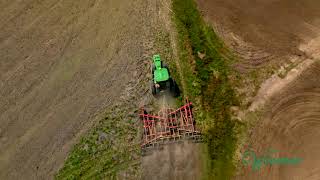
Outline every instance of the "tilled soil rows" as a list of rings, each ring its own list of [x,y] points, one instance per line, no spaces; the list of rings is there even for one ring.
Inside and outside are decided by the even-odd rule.
[[[320,2],[311,0],[301,1],[303,0],[278,0],[272,1],[264,0],[254,1],[242,0],[236,1],[228,0],[224,1],[220,0],[197,0],[199,8],[208,21],[213,25],[216,31],[224,40],[226,44],[230,47],[241,57],[240,62],[236,64],[236,69],[241,72],[246,72],[251,69],[255,69],[261,67],[272,64],[279,64],[287,62],[291,59],[287,57],[297,56],[299,57],[307,55],[299,49],[300,45],[309,41],[309,40],[319,36],[320,30],[320,25],[318,17],[320,17]]]
[[[64,1],[56,0],[47,0],[41,1],[28,0],[24,1],[0,1],[0,51],[1,55],[0,70],[0,179],[50,179],[62,165],[73,144],[99,117],[98,115],[111,105],[121,101],[127,100],[119,95],[125,94],[131,82],[135,79],[145,79],[136,62],[146,56],[144,52],[144,43],[149,30],[145,23],[153,18],[147,15],[145,7],[149,2],[123,0],[117,1],[85,0],[80,2],[69,0]]]
[[[266,106],[266,110],[258,121],[260,121],[253,130],[248,143],[258,156],[262,157],[269,149],[273,149],[277,151],[271,155],[275,158],[300,158],[303,160],[297,165],[287,164],[263,165],[259,171],[253,171],[246,168],[242,169],[237,179],[319,179],[320,170],[319,166],[320,162],[319,147],[320,149],[319,141],[320,135],[319,131],[320,123],[320,78],[317,77],[320,73],[320,63],[316,62],[303,72],[303,74],[279,92],[274,95]]]

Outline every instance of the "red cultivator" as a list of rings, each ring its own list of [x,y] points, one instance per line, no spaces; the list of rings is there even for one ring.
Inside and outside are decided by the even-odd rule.
[[[141,119],[143,126],[143,135],[142,148],[153,147],[157,145],[178,140],[186,139],[201,140],[200,133],[195,127],[195,123],[192,111],[192,103],[186,100],[186,104],[178,109],[176,110],[168,109],[164,109],[159,111],[158,115],[148,115],[144,108],[141,108],[141,112],[139,115]]]

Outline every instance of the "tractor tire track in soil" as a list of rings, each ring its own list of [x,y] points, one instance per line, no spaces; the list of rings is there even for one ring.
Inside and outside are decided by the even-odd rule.
[[[200,179],[202,175],[201,173],[203,170],[201,165],[202,165],[201,157],[199,152],[201,151],[201,144],[197,144],[185,141],[185,142],[178,144],[172,144],[166,145],[160,149],[154,149],[153,152],[143,158],[142,165],[146,169],[143,169],[143,179],[150,180],[175,179],[179,180],[190,179]]]

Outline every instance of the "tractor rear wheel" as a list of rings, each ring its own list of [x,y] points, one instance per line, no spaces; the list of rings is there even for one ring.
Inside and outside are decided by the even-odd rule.
[[[166,83],[166,88],[164,89],[169,90],[170,90],[172,86],[170,81],[169,79]]]
[[[160,93],[160,87],[154,86],[155,88],[155,93],[156,95]]]
[[[170,83],[171,85],[170,90],[174,97],[176,97],[180,95],[180,93],[178,87],[176,83],[173,79],[170,79]]]
[[[155,85],[153,81],[151,81],[151,90],[153,95],[155,96],[157,93]]]

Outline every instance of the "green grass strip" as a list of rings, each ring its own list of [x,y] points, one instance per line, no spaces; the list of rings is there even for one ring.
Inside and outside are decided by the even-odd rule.
[[[235,169],[233,162],[233,155],[235,151],[236,143],[237,139],[235,134],[237,126],[236,122],[231,119],[230,107],[240,104],[228,79],[230,73],[229,64],[232,60],[226,57],[231,57],[230,53],[225,47],[212,28],[204,22],[198,11],[197,6],[193,0],[173,0],[174,21],[178,32],[179,56],[178,62],[180,66],[183,76],[178,79],[185,81],[186,86],[183,90],[184,95],[189,97],[195,103],[196,116],[198,123],[202,128],[205,134],[208,146],[209,167],[210,177],[214,177],[217,179],[230,179]],[[204,57],[198,54],[204,54]]]
[[[139,174],[140,163],[136,163],[140,161],[140,146],[139,144],[140,140],[137,136],[138,130],[135,125],[136,117],[129,117],[121,110],[125,107],[113,107],[106,113],[106,117],[100,120],[96,127],[83,137],[79,143],[75,146],[69,155],[62,169],[56,174],[55,179],[112,179],[117,179],[120,173],[124,173],[128,174],[132,177],[139,177],[140,173]],[[129,119],[129,122],[124,120]]]

